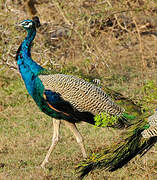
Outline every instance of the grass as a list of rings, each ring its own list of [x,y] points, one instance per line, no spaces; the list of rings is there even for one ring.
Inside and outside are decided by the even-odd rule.
[[[59,144],[51,155],[49,163],[47,165],[45,170],[41,169],[40,165],[46,153],[51,142],[52,130],[53,130],[51,118],[48,117],[38,110],[31,98],[27,94],[22,81],[18,75],[14,73],[10,73],[8,69],[0,73],[1,81],[1,90],[0,97],[1,101],[0,103],[3,108],[0,113],[0,121],[1,125],[0,132],[1,139],[0,144],[0,178],[3,179],[70,179],[76,179],[75,167],[82,158],[80,150],[71,132],[66,127],[62,126],[61,131],[61,138]],[[157,174],[156,163],[156,146],[151,151],[141,158],[138,157],[133,160],[125,167],[113,173],[109,173],[104,171],[96,171],[90,175],[94,179],[141,179],[145,177],[149,179],[155,179]],[[104,128],[94,128],[93,126],[83,123],[77,125],[84,137],[87,151],[89,155],[93,151],[97,151],[109,144],[117,141],[120,137],[119,132],[115,130]]]
[[[156,45],[156,34],[157,26],[155,5],[155,1],[144,0],[140,1],[82,1],[54,1],[54,3],[49,0],[45,3],[42,1],[35,5],[42,24],[39,30],[32,49],[32,57],[40,64],[49,69],[59,72],[77,75],[89,80],[96,78],[100,79],[103,86],[107,86],[139,101],[143,99],[148,99],[147,107],[151,109],[156,109],[156,100],[151,105],[152,99],[156,97],[144,90],[145,84],[149,84],[152,80],[156,83],[157,76],[156,69],[157,64],[156,59],[157,46]],[[71,132],[63,125],[61,128],[61,137],[60,142],[51,156],[45,170],[41,169],[40,165],[51,143],[52,131],[53,133],[52,119],[39,111],[35,104],[26,91],[23,83],[16,69],[16,63],[14,59],[16,51],[25,35],[24,31],[17,29],[14,24],[21,20],[28,18],[32,15],[25,6],[23,1],[8,2],[6,9],[4,1],[2,1],[0,16],[0,121],[0,179],[39,179],[43,180],[56,179],[76,179],[75,166],[83,159],[79,148]],[[127,180],[136,179],[147,179],[155,180],[157,176],[157,146],[155,146],[142,158],[137,157],[130,162],[127,166],[113,173],[97,170],[90,175],[92,179],[96,180],[101,179],[123,179]],[[113,143],[120,139],[120,132],[115,130],[103,128],[96,128],[84,123],[77,125],[84,137],[87,151],[89,155],[93,151],[98,151],[111,143]],[[51,39],[52,34],[62,28],[68,28],[68,35]]]

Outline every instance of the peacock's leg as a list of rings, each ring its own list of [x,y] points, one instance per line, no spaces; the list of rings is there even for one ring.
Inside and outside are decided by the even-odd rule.
[[[83,140],[83,139],[75,124],[76,123],[72,123],[70,122],[64,121],[65,125],[72,131],[75,137],[77,142],[81,148],[82,153],[84,158],[88,157],[87,156],[84,145]]]
[[[45,165],[48,161],[49,157],[51,153],[54,149],[57,144],[59,139],[59,135],[60,123],[62,121],[54,119],[53,120],[53,126],[54,130],[52,139],[52,143],[48,151],[44,160],[41,165],[41,166],[43,169]]]

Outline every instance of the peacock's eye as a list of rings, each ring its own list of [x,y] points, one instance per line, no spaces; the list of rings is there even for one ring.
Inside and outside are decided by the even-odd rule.
[[[30,22],[25,22],[25,25],[28,25],[29,23]]]

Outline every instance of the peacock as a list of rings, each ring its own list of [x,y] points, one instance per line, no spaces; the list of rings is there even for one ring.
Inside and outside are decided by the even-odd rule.
[[[109,114],[117,117],[117,120],[113,123],[106,125],[110,127],[121,128],[128,127],[131,123],[131,119],[126,112],[124,108],[117,104],[112,100],[113,96],[116,96],[118,102],[119,95],[106,89],[106,93],[101,89],[103,88],[97,86],[78,77],[70,75],[62,74],[54,74],[42,67],[34,61],[31,57],[31,48],[32,42],[36,35],[36,28],[40,27],[40,22],[38,17],[34,17],[33,20],[29,19],[21,21],[18,25],[25,29],[27,33],[27,35],[21,44],[17,51],[16,58],[17,63],[19,71],[25,84],[27,90],[29,94],[33,99],[41,111],[53,118],[53,124],[54,130],[51,145],[40,167],[45,167],[51,153],[54,149],[59,139],[59,135],[60,123],[62,119],[67,127],[68,126],[74,135],[76,140],[80,147],[84,158],[88,157],[87,156],[84,145],[82,136],[76,127],[76,123],[83,121],[95,125],[95,116],[101,112],[105,112]],[[140,108],[137,108],[137,112],[140,113]]]

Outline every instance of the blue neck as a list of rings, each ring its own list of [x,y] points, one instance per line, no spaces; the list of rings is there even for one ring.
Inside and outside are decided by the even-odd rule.
[[[26,86],[27,89],[30,95],[33,96],[35,85],[36,78],[38,75],[44,68],[43,68],[35,62],[32,60],[31,55],[31,44],[35,37],[36,33],[36,29],[34,28],[32,29],[27,31],[27,36],[22,43],[17,52],[16,58],[19,69]]]
[[[34,28],[32,29],[27,31],[27,35],[26,37],[19,48],[17,52],[16,58],[18,66],[22,65],[20,64],[24,64],[28,66],[29,66],[30,70],[35,74],[33,75],[37,75],[42,69],[43,71],[43,68],[31,59],[31,46],[32,42],[34,39],[36,35],[36,29]]]
[[[27,31],[27,35],[23,42],[21,46],[21,52],[25,53],[26,55],[30,57],[31,55],[31,46],[32,42],[34,39],[36,35],[36,29],[35,28]]]

